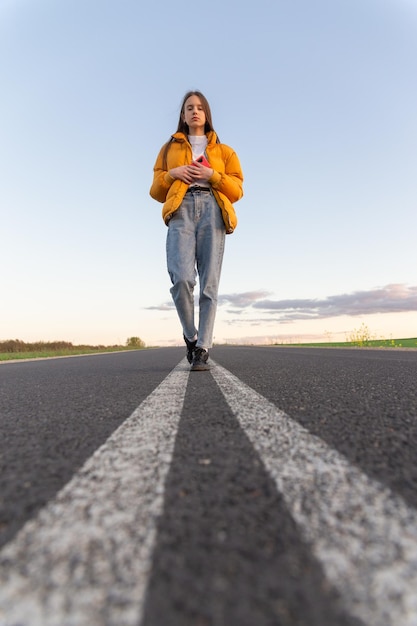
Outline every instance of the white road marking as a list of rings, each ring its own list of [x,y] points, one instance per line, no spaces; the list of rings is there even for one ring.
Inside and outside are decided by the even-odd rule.
[[[289,510],[325,571],[328,580],[339,592],[348,612],[360,618],[369,626],[417,626],[417,512],[383,485],[369,478],[318,437],[314,436],[270,402],[250,388],[225,369],[213,363],[212,374],[230,407],[259,454],[283,497]]]
[[[165,480],[171,461],[178,424],[181,415],[189,372],[184,359],[95,453],[57,496],[32,520],[25,525],[15,538],[0,551],[0,626],[101,626],[105,624],[131,626],[139,624],[155,539],[157,520],[162,511]]]

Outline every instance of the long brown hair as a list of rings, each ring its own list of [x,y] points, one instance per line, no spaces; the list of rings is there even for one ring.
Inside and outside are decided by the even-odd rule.
[[[184,113],[186,101],[192,96],[196,96],[200,99],[206,119],[204,131],[207,135],[207,133],[214,130],[213,126],[210,106],[206,97],[198,90],[193,90],[186,93],[182,101],[178,124],[176,132],[181,132],[187,136],[189,132],[189,128],[184,119]],[[172,136],[169,141],[165,144],[163,156],[163,168],[167,169],[167,155],[172,141],[174,141]],[[220,143],[218,136],[215,142]]]

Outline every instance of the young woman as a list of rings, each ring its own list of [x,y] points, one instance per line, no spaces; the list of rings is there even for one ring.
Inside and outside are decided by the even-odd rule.
[[[166,249],[168,270],[172,284],[171,292],[182,327],[187,350],[187,357],[193,371],[209,370],[208,359],[212,341],[225,239],[225,235],[233,232],[238,222],[232,203],[238,201],[243,195],[243,177],[238,157],[230,147],[220,142],[213,128],[210,108],[207,100],[200,91],[190,91],[185,96],[182,103],[177,130],[159,152],[154,168],[154,176],[150,194],[155,200],[164,203],[162,214],[168,229]],[[199,279],[199,314],[198,331],[195,325],[194,310],[194,291],[197,271]]]

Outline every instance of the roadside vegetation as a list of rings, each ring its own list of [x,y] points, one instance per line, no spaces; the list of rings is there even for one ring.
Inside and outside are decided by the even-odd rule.
[[[141,337],[129,337],[124,344],[108,346],[100,345],[74,345],[70,342],[61,341],[28,343],[17,339],[0,341],[0,361],[79,355],[143,349],[147,347]],[[359,329],[355,329],[346,335],[346,340],[342,342],[332,341],[331,334],[327,332],[328,341],[321,342],[299,343],[295,341],[278,342],[273,344],[278,346],[311,347],[382,348],[417,348],[417,338],[389,339],[376,337],[364,323]]]
[[[354,330],[346,334],[346,340],[343,342],[335,342],[331,340],[331,333],[326,333],[328,337],[328,342],[306,343],[297,343],[293,342],[284,345],[319,347],[351,347],[390,348],[417,348],[417,338],[387,339],[382,337],[378,339],[364,323],[360,328]]]
[[[349,342],[351,341],[339,342],[323,342],[301,343],[297,343],[293,342],[289,343],[277,343],[273,345],[282,346],[284,345],[298,347],[342,347],[353,348],[357,347],[366,348],[417,348],[417,338],[405,338],[401,339],[380,339],[370,340],[366,342],[361,341]]]
[[[37,358],[78,355],[111,352],[142,349],[146,347],[144,342],[138,337],[129,337],[124,345],[114,345],[110,346],[98,345],[74,345],[70,342],[61,341],[45,342],[42,341],[30,343],[19,340],[19,339],[0,341],[0,361]]]

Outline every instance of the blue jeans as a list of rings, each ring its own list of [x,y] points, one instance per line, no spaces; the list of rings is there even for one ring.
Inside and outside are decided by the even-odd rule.
[[[169,222],[166,248],[168,271],[173,285],[170,291],[183,329],[183,333],[187,339],[193,340],[197,333],[197,346],[207,349],[212,347],[214,325],[217,306],[218,290],[225,243],[225,228],[220,209],[211,192],[189,191],[185,196],[180,207],[173,215]],[[199,314],[198,333],[195,325],[194,310],[194,290],[197,272],[199,279]]]

